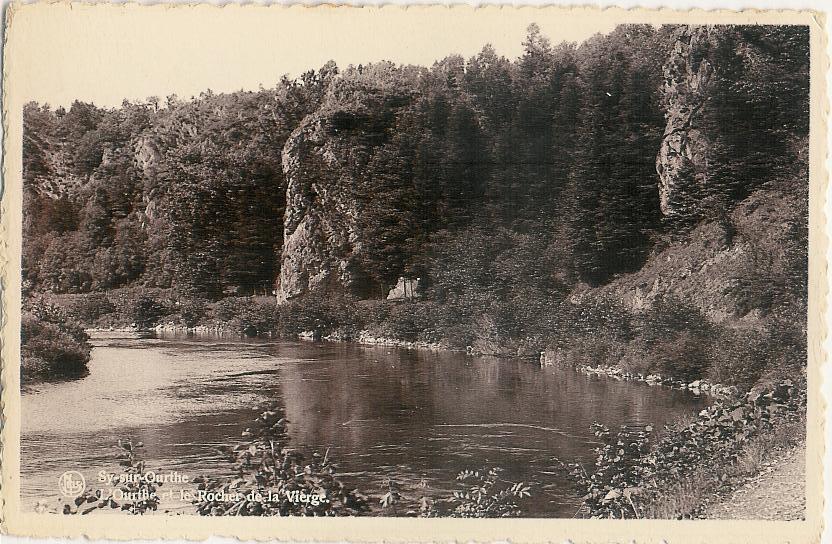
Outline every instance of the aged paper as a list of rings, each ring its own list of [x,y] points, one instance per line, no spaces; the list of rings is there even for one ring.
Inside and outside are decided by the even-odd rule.
[[[694,11],[536,7],[157,6],[36,3],[9,7],[4,52],[4,163],[2,211],[2,529],[9,535],[135,539],[226,537],[314,541],[719,542],[818,542],[823,524],[824,400],[820,394],[827,245],[824,230],[827,40],[819,13],[788,11]]]

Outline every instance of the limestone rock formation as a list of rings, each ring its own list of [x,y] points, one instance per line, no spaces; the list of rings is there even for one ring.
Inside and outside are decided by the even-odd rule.
[[[701,124],[703,110],[706,106],[715,68],[706,59],[701,57],[701,50],[709,39],[710,30],[706,27],[681,26],[674,31],[673,49],[663,69],[663,93],[666,123],[656,166],[659,177],[660,207],[665,216],[685,215],[697,207],[696,199],[697,189],[708,184],[707,153],[709,144],[708,135]]]
[[[136,166],[142,173],[145,179],[148,179],[152,174],[153,169],[157,166],[160,161],[162,156],[158,143],[151,136],[141,136],[134,141],[133,148],[133,159]],[[148,220],[152,221],[156,218],[158,203],[154,194],[144,192],[143,197],[143,201],[145,206],[143,213]]]
[[[806,258],[805,231],[808,214],[806,195],[785,182],[780,185],[756,192],[732,210],[729,221],[736,226],[736,234],[731,244],[724,243],[722,227],[715,221],[698,224],[684,244],[672,244],[655,252],[638,272],[621,276],[605,286],[574,295],[577,302],[594,297],[599,300],[609,297],[622,302],[631,309],[637,311],[647,310],[659,299],[681,300],[695,306],[714,323],[736,323],[758,319],[761,309],[777,303],[767,299],[771,283],[778,278],[791,277],[797,291],[802,280],[797,277],[805,267]]]
[[[330,118],[324,113],[314,114],[292,133],[284,148],[282,162],[287,178],[286,209],[284,219],[284,240],[280,278],[277,291],[278,300],[282,301],[334,282],[348,287],[353,281],[350,265],[350,255],[355,252],[358,241],[355,224],[356,214],[354,203],[345,189],[349,184],[348,165],[344,164],[339,142],[330,137]]]
[[[357,86],[354,82],[339,81],[334,84],[325,102],[318,111],[308,116],[290,136],[283,149],[282,162],[287,184],[281,269],[277,287],[277,299],[281,302],[308,292],[327,290],[365,295],[368,286],[358,265],[362,247],[357,221],[361,210],[359,181],[374,148],[386,140],[397,109],[408,102],[394,92]]]
[[[149,175],[150,170],[161,160],[161,153],[159,149],[159,145],[150,136],[142,136],[137,138],[134,144],[134,160],[136,165],[142,172],[145,176]]]

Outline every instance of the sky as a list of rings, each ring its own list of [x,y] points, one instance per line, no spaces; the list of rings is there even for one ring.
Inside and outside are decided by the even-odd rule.
[[[75,5],[57,9],[39,12],[25,10],[12,17],[12,31],[25,33],[26,63],[12,70],[27,99],[64,107],[76,99],[110,107],[120,105],[123,99],[134,101],[153,96],[163,98],[173,93],[185,100],[208,89],[218,92],[274,86],[283,74],[294,77],[311,68],[318,68],[331,59],[340,67],[382,60],[428,66],[451,53],[473,56],[488,42],[501,54],[509,58],[520,56],[527,26],[536,21],[552,42],[581,41],[598,32],[608,32],[615,26],[608,18],[590,17],[564,19],[534,8],[476,10],[469,8],[341,8],[208,6],[189,10],[158,6],[123,6],[119,9],[97,9],[93,6]]]

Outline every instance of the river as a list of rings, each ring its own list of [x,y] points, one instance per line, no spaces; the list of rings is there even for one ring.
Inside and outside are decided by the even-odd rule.
[[[176,336],[141,339],[122,333],[95,333],[88,376],[75,381],[37,385],[22,392],[21,486],[24,508],[33,509],[38,500],[58,501],[58,477],[66,470],[79,470],[88,482],[95,482],[99,469],[117,472],[116,443],[121,437],[143,442],[147,469],[193,476],[227,474],[229,464],[216,448],[237,443],[244,428],[271,402],[286,410],[290,445],[307,453],[329,451],[343,480],[376,500],[386,491],[388,478],[396,482],[404,496],[451,494],[459,470],[501,466],[504,480],[531,482],[533,496],[522,503],[524,515],[539,517],[573,517],[579,502],[555,459],[592,464],[597,443],[589,427],[595,421],[610,425],[661,425],[680,415],[695,413],[707,402],[688,392],[595,376],[518,361],[444,353],[333,343],[286,342]],[[161,510],[173,512],[193,511],[188,503],[166,501]]]

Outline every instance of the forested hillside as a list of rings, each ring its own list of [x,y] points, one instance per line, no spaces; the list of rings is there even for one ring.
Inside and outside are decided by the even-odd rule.
[[[359,307],[357,328],[375,327],[387,335],[473,347],[482,352],[522,354],[554,349],[558,358],[591,357],[617,363],[630,358],[644,370],[692,365],[684,374],[702,375],[728,354],[714,343],[765,329],[783,354],[730,343],[760,367],[742,380],[753,382],[786,360],[800,368],[805,352],[809,50],[807,27],[767,26],[744,27],[624,26],[580,44],[553,44],[531,24],[519,59],[504,59],[487,45],[472,59],[451,55],[428,68],[381,63],[346,67],[327,66],[257,92],[205,93],[186,101],[174,96],[107,109],[77,101],[67,109],[29,103],[24,112],[24,290],[29,294],[93,293],[126,287],[163,288],[198,300],[276,292],[279,303],[319,305],[323,294]],[[383,300],[400,277],[420,278],[421,300],[383,307],[360,301]],[[337,329],[347,318],[317,319],[315,327]]]

